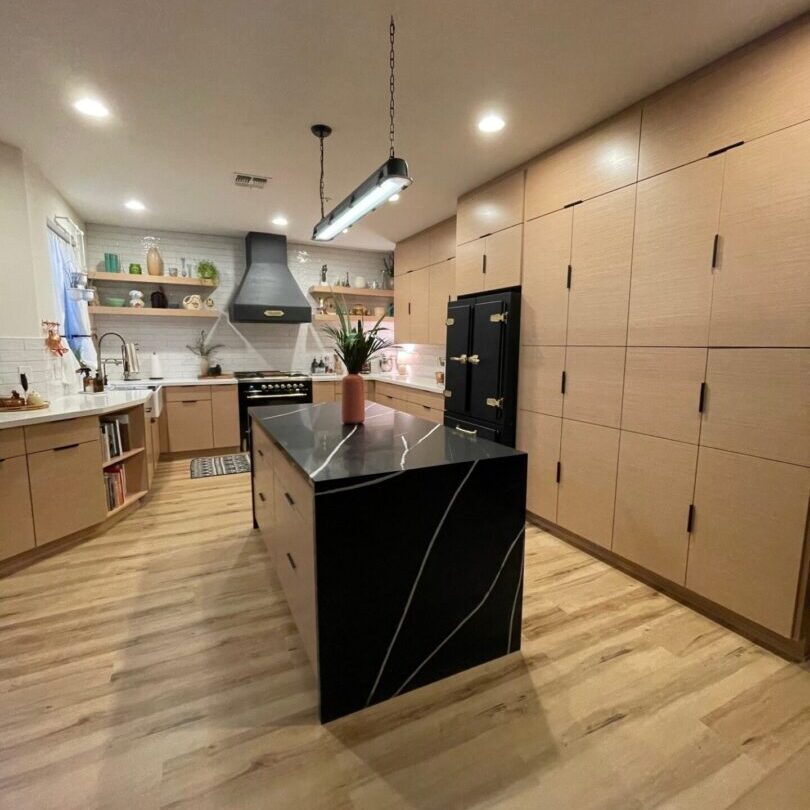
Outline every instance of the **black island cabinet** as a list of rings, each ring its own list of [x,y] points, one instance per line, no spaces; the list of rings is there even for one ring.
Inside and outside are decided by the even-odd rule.
[[[527,456],[522,452],[367,401],[364,425],[343,426],[340,404],[266,406],[252,409],[252,477],[255,525],[260,529],[319,685],[321,722],[332,720],[520,649]]]

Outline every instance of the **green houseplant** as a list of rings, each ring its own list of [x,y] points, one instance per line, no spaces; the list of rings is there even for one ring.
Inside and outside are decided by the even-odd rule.
[[[197,273],[200,278],[215,284],[219,282],[219,274],[216,265],[210,260],[201,260],[197,266]]]
[[[200,358],[200,368],[201,376],[205,377],[209,375],[210,363],[214,353],[217,349],[222,348],[225,344],[215,344],[207,343],[206,331],[201,330],[200,335],[195,341],[193,345],[186,346],[189,350]]]
[[[380,336],[380,332],[388,330],[381,325],[384,315],[379,318],[370,329],[364,330],[362,319],[358,320],[353,327],[343,299],[336,299],[336,314],[338,318],[338,326],[325,325],[324,331],[333,341],[335,352],[346,367],[347,373],[342,382],[342,419],[344,424],[361,424],[364,420],[365,407],[363,383],[360,373],[364,365],[376,354],[391,345],[390,341]]]

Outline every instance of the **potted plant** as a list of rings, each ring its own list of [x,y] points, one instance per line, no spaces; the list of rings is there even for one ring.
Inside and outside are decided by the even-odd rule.
[[[209,376],[210,361],[213,359],[213,355],[216,350],[223,347],[225,344],[211,344],[207,343],[205,330],[201,330],[200,335],[195,341],[193,345],[186,345],[189,350],[200,358],[200,372],[202,377]]]
[[[203,260],[198,263],[197,268],[197,273],[200,278],[213,284],[217,284],[219,279],[219,274],[216,266],[211,260]]]
[[[360,373],[364,365],[377,353],[390,346],[391,342],[379,336],[380,331],[388,331],[380,325],[384,316],[380,317],[370,329],[364,330],[362,320],[357,321],[356,328],[351,325],[345,304],[342,300],[336,300],[336,312],[339,323],[338,327],[324,326],[324,332],[332,338],[335,352],[346,368],[347,372],[342,381],[342,420],[344,424],[360,424],[364,422],[365,406],[363,381]]]

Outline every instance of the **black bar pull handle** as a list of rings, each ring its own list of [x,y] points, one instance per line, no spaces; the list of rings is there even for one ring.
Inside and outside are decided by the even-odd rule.
[[[260,448],[256,448],[257,453],[262,457],[264,457],[264,453],[263,452]]]
[[[559,460],[556,464],[556,482],[559,483],[561,479],[561,463]]]
[[[711,267],[711,268],[716,270],[717,266],[719,247],[720,236],[717,232],[714,236]]]
[[[561,374],[561,394],[565,395],[566,389],[566,372],[564,369]]]
[[[291,495],[287,492],[285,490],[284,495],[285,499],[287,500],[290,506],[294,506],[295,502]]]
[[[699,398],[699,405],[698,410],[700,414],[704,412],[706,390],[707,386],[705,381],[701,382]]]
[[[690,504],[688,509],[687,530],[687,534],[691,534],[693,529],[694,515],[695,511],[694,504]]]
[[[54,448],[53,449],[54,452],[56,452],[75,448],[79,446],[79,443],[73,443],[71,444],[70,444]]]
[[[288,551],[286,554],[289,563],[293,570],[296,570],[297,567],[295,562],[292,556]]]
[[[261,492],[258,493],[258,494],[261,501],[265,503],[266,499],[265,495]]]
[[[566,288],[569,289],[571,288],[572,272],[572,265],[568,263],[567,268],[567,273]]]
[[[487,254],[485,253],[482,258],[482,273],[485,274],[487,273]]]

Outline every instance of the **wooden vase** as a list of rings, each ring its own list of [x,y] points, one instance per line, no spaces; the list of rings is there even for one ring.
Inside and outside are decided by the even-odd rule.
[[[364,382],[362,378],[359,374],[347,374],[342,381],[342,420],[343,424],[362,424],[364,421],[365,411]]]

